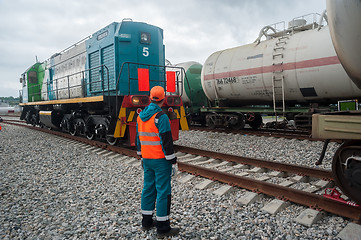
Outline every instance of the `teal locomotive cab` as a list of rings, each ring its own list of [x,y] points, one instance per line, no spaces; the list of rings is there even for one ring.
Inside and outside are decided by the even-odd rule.
[[[164,67],[165,57],[163,41],[163,30],[159,28],[145,23],[124,20],[119,23],[115,22],[96,32],[86,41],[87,57],[85,81],[87,96],[108,95],[117,95],[119,96],[141,94],[146,94],[149,92],[139,92],[138,87],[138,68],[145,68],[149,70],[150,87],[164,84],[165,78],[165,71],[159,71],[160,65]]]

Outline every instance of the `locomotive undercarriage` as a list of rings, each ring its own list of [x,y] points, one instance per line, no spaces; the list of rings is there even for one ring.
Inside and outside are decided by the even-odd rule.
[[[24,108],[21,119],[34,126],[52,128],[66,132],[67,132],[74,136],[77,135],[81,135],[85,136],[89,139],[105,139],[109,144],[114,145],[118,143],[118,138],[113,137],[114,128],[112,126],[116,120],[111,115],[106,113],[106,111],[100,108],[96,111],[94,111],[94,107],[91,113],[87,110],[87,107],[83,106],[70,110],[66,109],[70,106],[59,107],[52,109],[48,106],[44,106],[40,107],[34,106]]]

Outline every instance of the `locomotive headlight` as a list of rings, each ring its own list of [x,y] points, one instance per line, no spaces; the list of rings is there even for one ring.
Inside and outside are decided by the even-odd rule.
[[[134,96],[133,98],[132,96],[132,101],[133,105],[139,105],[140,103],[140,97],[136,96]]]
[[[169,96],[171,97],[167,97],[166,101],[167,105],[172,106],[172,105],[177,106],[181,105],[181,98],[178,96]]]
[[[150,101],[148,96],[133,96],[132,99],[132,104],[135,105],[148,105]]]
[[[151,37],[150,33],[145,32],[141,32],[140,38],[140,42],[143,43],[147,43],[148,45],[151,41]]]

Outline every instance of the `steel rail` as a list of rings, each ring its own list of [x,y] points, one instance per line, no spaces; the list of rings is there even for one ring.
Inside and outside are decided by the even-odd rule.
[[[113,151],[113,152],[133,157],[137,157],[136,151],[135,150],[117,146],[112,146],[104,142],[102,142],[94,140],[90,140],[86,138],[79,136],[73,136],[67,133],[56,131],[51,130],[44,128],[35,127],[18,123],[12,122],[12,120],[6,120],[2,123],[18,126],[24,127],[35,130],[66,138],[74,140],[80,142],[85,143],[89,145],[101,148],[105,150]]]
[[[231,185],[247,189],[256,192],[263,193],[267,195],[276,197],[285,201],[289,201],[303,205],[319,210],[323,210],[337,215],[346,217],[355,220],[359,223],[361,223],[361,207],[357,207],[338,202],[324,197],[321,195],[314,194],[291,188],[285,187],[279,185],[257,180],[232,174],[219,171],[202,167],[180,162],[178,162],[178,169],[181,171],[185,171],[195,175],[204,177]]]
[[[190,126],[190,130],[206,131],[211,132],[221,132],[225,133],[242,134],[260,136],[264,136],[280,138],[293,139],[305,140],[316,141],[321,141],[323,140],[319,139],[312,138],[311,133],[303,131],[283,131],[279,130],[263,129],[254,130],[250,129],[235,130],[229,129],[212,129],[196,126]]]
[[[237,163],[255,166],[263,168],[273,169],[273,170],[291,173],[319,178],[326,180],[332,180],[334,179],[331,171],[321,169],[311,168],[311,167],[288,164],[278,162],[259,159],[243,157],[234,155],[227,154],[216,152],[211,152],[204,150],[187,147],[183,146],[175,145],[174,147],[176,151],[178,151],[191,154],[198,155],[211,158],[224,160]]]

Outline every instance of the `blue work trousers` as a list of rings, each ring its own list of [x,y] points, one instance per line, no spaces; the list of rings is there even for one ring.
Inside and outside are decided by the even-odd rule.
[[[155,202],[157,202],[156,216],[158,221],[165,221],[169,219],[171,199],[171,180],[172,164],[164,158],[165,159],[143,159],[144,175],[144,183],[142,193],[141,201],[141,205],[142,213],[146,215],[151,215],[155,208]]]

